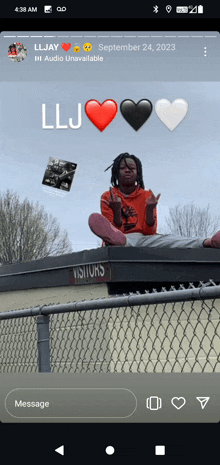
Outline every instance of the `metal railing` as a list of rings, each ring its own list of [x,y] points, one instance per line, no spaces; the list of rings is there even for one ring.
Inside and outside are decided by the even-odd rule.
[[[169,291],[164,288],[159,292],[126,295],[87,301],[40,306],[33,308],[0,313],[0,372],[110,372],[135,372],[220,372],[220,287],[211,280],[205,284],[201,282],[197,288],[191,283],[186,290],[182,284],[178,290],[172,286]]]

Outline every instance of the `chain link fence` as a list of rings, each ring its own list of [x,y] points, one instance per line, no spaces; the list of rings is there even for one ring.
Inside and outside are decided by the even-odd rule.
[[[201,282],[197,287],[190,283],[187,290],[181,284],[178,290],[172,286],[170,290],[163,288],[159,291],[142,294],[138,293],[96,300],[46,306],[0,313],[0,372],[36,372],[41,371],[87,373],[110,373],[141,373],[220,372],[220,287],[211,280],[205,284]]]

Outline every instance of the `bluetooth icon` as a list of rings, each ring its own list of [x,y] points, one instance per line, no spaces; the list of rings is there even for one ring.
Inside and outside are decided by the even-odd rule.
[[[153,11],[154,13],[158,13],[159,8],[158,5],[154,5],[153,7]]]

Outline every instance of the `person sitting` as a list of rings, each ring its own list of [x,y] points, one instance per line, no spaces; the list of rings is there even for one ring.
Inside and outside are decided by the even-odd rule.
[[[17,56],[17,50],[15,44],[11,44],[9,47],[8,56]]]
[[[220,248],[220,230],[212,238],[188,237],[176,236],[172,234],[157,234],[157,212],[156,208],[161,194],[155,196],[151,189],[145,190],[143,179],[141,162],[136,156],[126,153],[122,153],[115,159],[113,164],[106,169],[112,168],[111,182],[112,187],[101,196],[101,214],[97,213],[92,213],[89,218],[89,226],[93,233],[102,239],[105,245],[110,246],[120,246],[184,248],[201,248],[205,247]]]

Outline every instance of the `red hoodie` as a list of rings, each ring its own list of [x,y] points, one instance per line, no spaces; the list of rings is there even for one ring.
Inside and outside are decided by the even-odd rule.
[[[152,235],[156,234],[157,226],[157,217],[156,208],[154,211],[154,217],[155,221],[154,226],[150,227],[146,225],[146,200],[151,197],[151,192],[143,189],[138,186],[132,194],[126,195],[120,192],[118,188],[114,187],[112,190],[113,194],[121,198],[121,202],[122,208],[121,207],[122,226],[117,228],[126,234],[129,233],[137,232],[141,233],[145,235]],[[113,211],[106,203],[101,201],[101,211],[103,216],[105,216],[113,225]],[[109,201],[111,200],[110,195],[110,191],[105,191],[101,197],[101,199]]]

